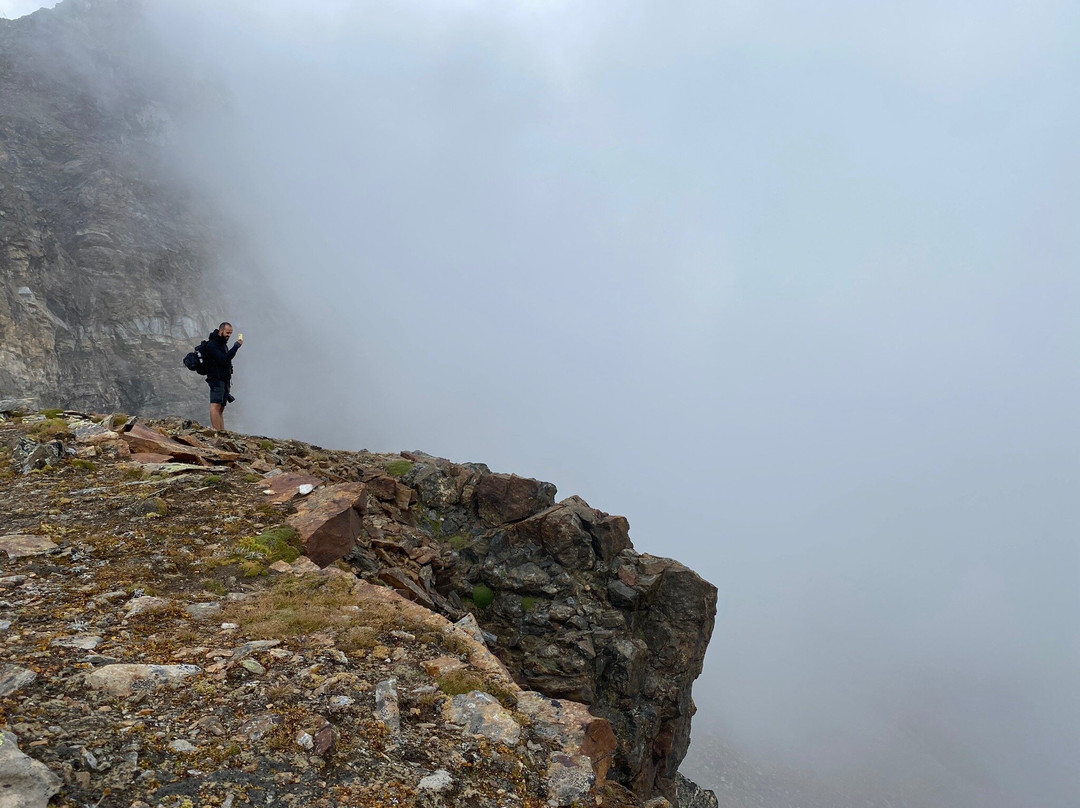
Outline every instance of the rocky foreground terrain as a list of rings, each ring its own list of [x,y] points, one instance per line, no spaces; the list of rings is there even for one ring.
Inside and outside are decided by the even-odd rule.
[[[556,504],[552,485],[421,455],[333,452],[297,442],[212,433],[191,423],[64,412],[15,412],[8,402],[0,431],[0,802],[14,806],[370,806],[716,806],[715,798],[675,773],[689,740],[691,682],[699,673],[715,610],[715,589],[679,563],[634,552],[625,520],[596,511],[575,496]]]

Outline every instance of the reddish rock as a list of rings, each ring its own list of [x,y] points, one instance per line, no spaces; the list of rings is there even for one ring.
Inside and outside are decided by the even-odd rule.
[[[388,584],[407,599],[417,602],[429,609],[434,609],[435,605],[428,592],[417,582],[412,579],[405,570],[399,567],[392,567],[379,571],[379,579]]]
[[[493,526],[522,520],[553,505],[556,489],[553,484],[539,481],[534,479],[502,474],[486,474],[479,479],[475,491],[475,499],[478,513],[481,519]]]
[[[320,567],[325,567],[351,553],[362,526],[361,515],[366,512],[368,496],[366,486],[361,483],[342,483],[319,489],[298,503],[298,512],[286,521],[298,531],[305,548],[305,554]]]
[[[219,451],[211,447],[200,445],[188,445],[196,442],[188,437],[188,443],[182,443],[156,430],[137,423],[121,436],[133,453],[140,453],[162,455],[171,460],[207,465],[235,462],[239,457],[237,453]]]
[[[130,455],[130,461],[145,464],[159,464],[171,462],[173,459],[172,455],[147,452],[138,452]]]
[[[277,504],[286,502],[298,494],[298,490],[301,485],[311,485],[315,488],[322,486],[325,481],[312,475],[301,473],[286,473],[270,478],[266,487],[271,493],[267,495],[269,502]]]

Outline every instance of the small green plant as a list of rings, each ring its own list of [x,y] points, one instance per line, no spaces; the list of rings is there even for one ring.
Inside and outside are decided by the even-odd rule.
[[[223,483],[223,478],[219,475],[209,475],[204,479],[205,484],[209,486],[217,486]]]
[[[267,452],[272,451],[275,447],[274,442],[268,439],[264,439],[259,442],[260,448]]]
[[[477,690],[485,691],[485,681],[478,673],[465,669],[460,669],[448,672],[438,678],[437,685],[442,692],[450,696],[455,696]]]
[[[214,579],[205,579],[202,583],[204,589],[209,592],[219,595],[224,595],[227,593],[227,589],[222,582]]]
[[[536,597],[526,596],[521,598],[521,606],[523,611],[527,613],[535,609],[537,602]]]
[[[491,605],[494,599],[494,592],[484,584],[479,584],[473,587],[472,595],[472,599],[475,605],[481,609],[486,609]]]
[[[92,462],[88,460],[79,458],[74,458],[69,461],[72,468],[92,472],[97,470],[97,466]]]
[[[414,466],[413,462],[405,459],[401,459],[388,462],[385,467],[388,474],[397,477],[402,477],[409,473]]]
[[[239,562],[238,567],[244,578],[252,578],[261,576],[266,574],[268,570],[265,564],[258,560],[252,559],[247,559]]]
[[[41,414],[47,419],[56,419],[63,413],[63,409],[57,408],[53,408],[51,409],[46,409],[41,411]]]
[[[145,470],[135,465],[131,465],[124,468],[121,473],[121,477],[125,480],[130,481],[139,481],[145,479],[147,475]]]
[[[254,473],[246,473],[242,478],[243,481],[247,483],[255,483],[260,482],[263,480],[262,476]]]

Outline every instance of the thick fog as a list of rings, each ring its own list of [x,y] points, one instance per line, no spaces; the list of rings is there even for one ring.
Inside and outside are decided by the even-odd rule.
[[[638,550],[681,558],[720,588],[719,618],[702,679],[687,774],[718,787],[717,737],[755,759],[815,774],[822,783],[892,804],[1066,808],[1080,795],[1080,423],[1080,104],[1080,6],[1063,0],[903,2],[597,2],[187,0],[153,8],[165,58],[187,64],[177,82],[206,82],[207,102],[178,124],[171,150],[178,171],[205,189],[242,236],[221,265],[233,288],[230,319],[247,340],[238,358],[231,427],[342,448],[415,449],[550,481],[602,509],[627,515]]]

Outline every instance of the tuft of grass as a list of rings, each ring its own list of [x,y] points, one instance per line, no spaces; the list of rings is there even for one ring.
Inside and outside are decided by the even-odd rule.
[[[536,597],[526,596],[521,598],[521,606],[524,612],[530,612],[537,606],[537,601]]]
[[[67,423],[64,419],[53,417],[37,423],[31,429],[31,433],[37,438],[44,441],[71,436]]]
[[[472,595],[472,599],[475,605],[481,609],[486,609],[491,605],[494,599],[494,593],[490,588],[483,584],[478,584],[473,588]]]
[[[41,410],[41,414],[47,419],[55,419],[62,415],[64,409],[58,408],[50,408],[50,409]]]
[[[460,551],[471,545],[472,538],[465,534],[457,534],[447,538],[446,540],[453,550]]]
[[[204,480],[205,484],[209,486],[216,486],[222,484],[224,480],[222,476],[218,475],[208,475]]]
[[[246,473],[242,478],[243,481],[247,483],[255,483],[263,481],[263,476],[253,473]]]
[[[267,452],[272,451],[275,447],[274,442],[268,439],[264,439],[259,442],[260,448]]]
[[[124,468],[121,473],[122,479],[130,481],[137,481],[145,479],[148,476],[145,470],[135,465],[129,465]]]
[[[240,624],[250,637],[260,639],[283,639],[323,631],[332,631],[346,643],[362,643],[393,629],[417,632],[422,628],[389,604],[366,603],[361,611],[350,610],[345,607],[359,605],[358,598],[352,594],[351,585],[347,579],[316,576],[281,576],[258,597],[247,601],[229,604],[223,609],[222,619]],[[358,631],[365,626],[371,631]]]
[[[206,591],[223,596],[227,593],[227,589],[222,582],[214,579],[206,579],[202,581],[203,587]]]
[[[245,557],[249,560],[258,559],[269,565],[281,559],[292,564],[303,552],[303,545],[296,529],[291,526],[282,524],[266,530],[254,537],[246,537],[240,541],[240,547],[245,551]]]
[[[348,629],[338,638],[337,647],[346,653],[372,650],[379,642],[379,633],[373,626],[355,626]]]
[[[79,458],[74,458],[69,461],[70,466],[76,469],[91,472],[97,471],[97,465],[88,460]]]
[[[387,473],[396,477],[403,477],[411,471],[415,464],[411,461],[404,459],[389,461],[385,466]]]
[[[487,680],[479,673],[466,669],[449,672],[438,678],[436,684],[442,692],[451,697],[477,690],[488,693],[496,698],[505,709],[512,710],[517,706],[517,698],[512,688],[503,684]]]

